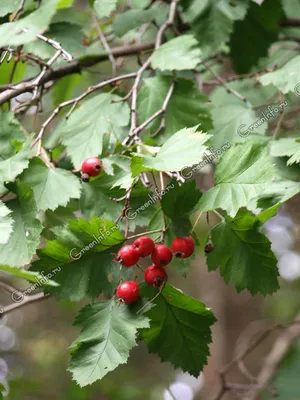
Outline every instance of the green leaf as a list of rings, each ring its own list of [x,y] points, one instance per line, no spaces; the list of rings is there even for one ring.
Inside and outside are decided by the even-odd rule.
[[[0,26],[0,47],[10,46],[8,45],[17,46],[22,45],[30,42],[36,39],[37,34],[42,33],[47,29],[56,11],[56,7],[58,0],[48,0],[42,2],[41,6],[35,11],[23,18],[14,22],[5,23]],[[28,30],[25,33],[24,29]]]
[[[270,45],[277,40],[279,30],[279,26],[278,22],[283,16],[280,0],[275,0],[271,1],[264,1],[261,6],[253,2],[252,1],[246,17],[244,21],[237,21],[234,26],[234,31],[231,37],[230,46],[232,60],[235,69],[239,74],[249,72],[252,66],[255,66],[260,58],[267,56]]]
[[[0,112],[0,124],[1,128],[0,135],[0,159],[6,159],[12,153],[12,149],[11,140],[15,140],[23,143],[26,138],[25,133],[21,126],[15,118],[13,113],[10,111],[5,112]]]
[[[6,244],[0,244],[0,264],[6,264],[12,266],[22,266],[30,262],[32,257],[35,253],[36,249],[40,242],[40,236],[42,229],[42,225],[36,218],[37,211],[36,206],[31,188],[26,184],[17,183],[17,198],[6,203],[7,207],[12,211],[11,217],[14,222],[13,231]]]
[[[153,21],[156,17],[161,11],[158,7],[154,7],[147,10],[130,10],[120,14],[116,16],[112,24],[113,30],[118,37],[125,35],[129,31],[142,25],[149,22]]]
[[[277,182],[271,182],[267,187],[254,201],[253,209],[257,209],[257,207],[265,209],[257,217],[260,221],[265,222],[273,216],[275,215],[281,205],[293,197],[300,193],[300,183],[291,181],[281,181]]]
[[[298,18],[300,17],[300,1],[298,0],[287,0],[289,1],[284,0],[282,5],[284,10],[287,17]]]
[[[299,78],[298,74],[300,66],[300,55],[295,57],[284,65],[284,66],[273,72],[266,73],[259,78],[259,80],[263,86],[267,85],[272,84],[276,87],[283,93],[285,94],[289,92],[295,92],[299,97],[300,91]]]
[[[171,136],[175,132],[186,127],[188,128],[200,124],[202,130],[209,131],[212,127],[212,123],[210,113],[211,107],[208,101],[208,97],[196,88],[193,81],[185,79],[177,79],[174,91],[167,108],[166,117],[166,127],[162,134],[163,138]],[[148,119],[152,115],[161,108],[169,90],[171,83],[171,77],[158,76],[158,77],[144,79],[138,95],[137,111],[141,123]],[[152,133],[156,132],[160,124],[160,119],[156,118],[147,128]]]
[[[21,150],[17,153],[4,160],[0,160],[0,194],[4,193],[3,184],[7,182],[13,182],[18,175],[28,166],[29,160],[28,158],[29,156],[32,137],[31,135],[24,144]]]
[[[172,187],[172,190],[168,191],[162,198],[162,207],[164,212],[168,217],[172,219],[176,219],[179,215],[190,214],[200,199],[202,193],[197,189],[195,180],[191,180],[180,185],[174,181],[173,181],[168,185]]]
[[[148,318],[142,314],[136,315],[135,310],[124,304],[120,304],[114,298],[108,301],[100,302],[84,307],[76,319],[74,325],[82,329],[80,336],[75,341],[71,347],[71,358],[69,370],[73,373],[73,378],[81,386],[85,386],[103,378],[109,372],[113,370],[121,364],[127,363],[129,352],[136,344],[136,338],[138,329],[145,328],[149,326]]]
[[[104,176],[101,176],[100,178],[86,184],[82,184],[82,194],[80,202],[81,208],[87,217],[90,218],[94,215],[95,216],[109,219],[110,218],[114,220],[122,213],[123,205],[118,202],[113,202],[109,197],[114,197],[113,192],[109,193],[109,189],[106,188],[106,181],[111,181]],[[123,194],[119,196],[121,198]]]
[[[52,39],[60,43],[63,48],[67,51],[72,54],[73,57],[78,57],[83,55],[85,51],[85,47],[83,46],[82,42],[85,37],[81,25],[67,22],[58,22],[50,25],[49,29],[45,35],[47,38]],[[43,41],[36,41],[26,44],[24,47],[24,51],[35,55],[42,59],[48,59],[54,56],[56,50],[51,46],[47,43]]]
[[[59,1],[56,7],[58,9],[68,8],[72,6],[74,0],[59,0]]]
[[[56,107],[61,103],[71,98],[75,88],[79,85],[82,79],[81,75],[79,74],[74,74],[64,77],[56,82],[53,87],[52,91],[53,107]]]
[[[36,157],[30,160],[29,166],[23,173],[20,179],[28,184],[32,187],[38,210],[46,211],[47,209],[54,210],[59,206],[66,206],[70,198],[80,198],[81,185],[79,179],[70,172],[59,168],[48,168],[46,164],[39,158]]]
[[[155,50],[152,56],[152,67],[155,69],[159,69],[163,71],[168,70],[190,70],[195,68],[200,63],[201,59],[200,57],[202,53],[199,47],[197,40],[191,35],[183,35],[171,40],[164,44],[159,48]]]
[[[176,368],[180,368],[194,376],[198,377],[204,366],[207,362],[207,358],[210,354],[208,345],[211,343],[211,332],[210,327],[216,320],[212,312],[201,302],[184,294],[170,285],[166,285],[161,294],[153,302],[155,306],[145,313],[150,319],[150,328],[140,330],[140,336],[146,343],[150,352],[158,354],[162,362],[169,361]],[[154,297],[157,291],[145,285],[141,286],[141,295],[150,300]]]
[[[256,197],[265,190],[272,180],[274,173],[273,167],[269,158],[267,146],[264,144],[248,142],[250,143],[238,144],[231,147],[222,157],[216,169],[215,176],[215,186],[203,195],[200,201],[199,206],[202,211],[211,211],[220,208],[226,211],[230,216],[234,217],[240,208],[247,206],[250,200]]]
[[[38,251],[39,260],[32,264],[31,270],[38,271],[50,271],[55,267],[61,267],[61,272],[56,275],[55,279],[61,286],[50,291],[60,299],[69,298],[74,301],[78,301],[87,295],[91,300],[103,292],[107,295],[112,295],[120,279],[120,267],[114,260],[113,253],[117,252],[116,246],[123,242],[124,238],[119,230],[117,225],[109,221],[94,217],[89,221],[82,219],[68,221],[67,225],[56,232],[56,239],[47,241],[45,248]]]
[[[207,255],[207,263],[209,271],[215,271],[219,266],[220,272],[227,284],[232,281],[238,292],[247,288],[252,295],[259,292],[264,295],[273,293],[279,289],[278,278],[277,260],[271,249],[271,244],[267,237],[260,232],[257,218],[253,216],[250,212],[242,211],[234,218],[228,218],[216,226],[212,230],[212,240],[214,244],[214,248],[212,252]]]
[[[228,40],[233,28],[234,21],[241,20],[245,17],[246,11],[249,3],[248,0],[241,0],[237,2],[233,2],[229,0],[213,0],[200,2],[196,0],[194,0],[186,11],[185,16],[186,21],[191,25],[192,29],[200,43],[202,49],[207,53],[210,51],[217,52],[220,48],[222,44]]]
[[[109,17],[114,10],[116,9],[117,5],[117,0],[95,0],[93,7],[99,19],[100,18]]]
[[[299,380],[300,358],[300,345],[298,340],[295,340],[294,345],[293,343],[286,354],[276,370],[271,383],[274,388],[278,394],[278,399],[297,399],[299,396]],[[286,301],[285,304],[285,309],[293,310],[293,307],[286,307]],[[294,325],[295,329],[297,327],[296,322]],[[267,397],[268,400],[272,397]]]
[[[271,142],[270,155],[276,157],[281,157],[286,156],[290,157],[287,162],[288,167],[289,166],[295,163],[300,163],[300,139],[298,138],[284,138],[286,139],[282,139],[276,140]]]
[[[217,88],[211,97],[213,107],[211,112],[212,114],[214,128],[212,132],[213,136],[213,144],[219,149],[224,143],[228,142],[232,143],[248,141],[248,137],[245,139],[244,135],[254,133],[264,134],[267,127],[266,123],[259,124],[255,129],[253,125],[263,117],[257,117],[251,105],[245,103],[235,97],[231,94],[227,93],[224,88]]]
[[[70,157],[76,168],[79,168],[82,162],[88,157],[101,155],[103,146],[104,135],[109,135],[109,139],[112,152],[117,140],[121,141],[123,132],[121,128],[127,126],[129,119],[129,108],[126,102],[120,102],[114,103],[111,101],[120,97],[106,93],[96,96],[86,101],[76,110],[72,113],[69,119],[64,121],[58,129],[59,133],[62,137],[62,141],[65,146]]]
[[[13,11],[17,10],[19,4],[19,0],[8,0],[10,1],[4,0],[0,0],[0,17],[2,17],[8,14],[13,12]]]
[[[194,208],[199,201],[201,196],[201,192],[196,188],[196,184],[195,179],[184,183],[180,186],[174,181],[170,184],[168,186],[171,190],[166,191],[162,198],[162,207],[164,214],[168,216],[172,221],[172,229],[180,236],[186,236],[190,234],[191,228],[191,224],[189,220],[189,217]]]
[[[27,280],[27,281],[39,284],[39,288],[41,286],[50,286],[54,287],[59,286],[57,285],[59,284],[52,280],[45,276],[44,276],[37,272],[29,271],[23,268],[9,267],[11,266],[4,265],[0,265],[0,271],[8,273],[13,276]]]
[[[12,213],[11,212],[4,203],[0,201],[0,244],[4,244],[8,242],[10,236],[13,230],[13,221],[10,215]]]
[[[159,171],[180,171],[185,168],[198,163],[203,160],[203,154],[207,149],[205,144],[210,137],[210,135],[196,131],[198,127],[195,127],[181,130],[177,132],[164,143],[155,157],[148,156],[140,154],[132,158],[132,170],[134,175],[138,175],[142,171],[152,169]]]

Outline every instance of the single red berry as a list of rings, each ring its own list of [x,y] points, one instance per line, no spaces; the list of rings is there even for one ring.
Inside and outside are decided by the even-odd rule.
[[[84,173],[82,173],[81,178],[82,181],[85,182],[89,182],[90,178],[88,174]]]
[[[144,278],[145,278],[145,282],[149,285],[156,288],[161,286],[167,279],[167,272],[162,268],[155,265],[153,265],[148,267],[145,271]]]
[[[210,239],[205,246],[205,248],[204,249],[206,254],[207,254],[213,251],[214,247],[214,245],[212,241]]]
[[[138,299],[139,295],[139,288],[138,284],[134,281],[128,281],[120,284],[117,289],[116,294],[118,298],[122,300],[125,304],[130,304],[134,302]]]
[[[81,169],[82,173],[88,174],[88,175],[93,177],[98,176],[101,171],[102,167],[101,161],[96,157],[88,157],[83,163]]]
[[[163,267],[167,265],[171,262],[172,258],[172,251],[166,245],[162,244],[157,244],[159,245],[156,245],[152,254],[152,260],[155,265],[159,267]]]
[[[132,245],[126,245],[120,249],[117,255],[117,261],[122,265],[128,267],[130,267],[136,264],[139,260],[140,256],[138,252],[134,246]]]
[[[185,238],[179,237],[175,238],[171,246],[173,253],[178,258],[187,258],[191,256],[194,251],[195,245],[194,239],[190,236],[188,237],[183,237]]]
[[[143,236],[137,239],[133,242],[133,246],[136,248],[139,253],[139,254],[141,257],[145,257],[151,255],[155,247],[155,243],[154,242],[150,237],[146,236]]]
[[[88,46],[89,45],[89,41],[87,39],[83,39],[82,42],[83,46]]]

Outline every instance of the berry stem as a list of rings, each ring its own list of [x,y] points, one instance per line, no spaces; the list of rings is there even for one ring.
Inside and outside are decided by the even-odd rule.
[[[143,310],[157,298],[162,292],[166,284],[166,280],[159,289],[158,293],[150,300],[140,309],[135,313],[138,314]]]
[[[148,232],[141,233],[131,236],[127,237],[126,240],[128,240],[136,238],[147,235],[155,233],[161,232],[161,229],[157,229],[157,230],[148,231]]]
[[[192,228],[191,232],[192,234],[195,229],[203,213],[203,211],[200,211],[196,220]]]
[[[137,263],[136,266],[144,272],[145,272],[145,270],[142,266]]]
[[[216,215],[223,221],[225,221],[225,219],[218,211],[214,210],[211,211]]]

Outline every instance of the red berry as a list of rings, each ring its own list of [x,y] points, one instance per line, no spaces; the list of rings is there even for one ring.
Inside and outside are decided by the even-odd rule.
[[[128,267],[130,267],[136,264],[139,260],[140,256],[138,252],[133,245],[126,245],[120,249],[117,255],[117,261],[122,265]]]
[[[87,174],[90,176],[94,176],[92,177],[98,176],[101,171],[102,167],[101,161],[96,157],[88,157],[83,163],[81,169],[82,173]]]
[[[155,247],[155,243],[154,242],[150,237],[147,236],[143,236],[137,239],[133,242],[133,246],[136,248],[139,253],[141,257],[145,257],[151,255]]]
[[[173,252],[177,258],[187,258],[191,256],[194,251],[195,245],[194,239],[190,236],[188,237],[183,237],[185,238],[178,237],[173,240],[171,247]]]
[[[88,46],[89,45],[89,41],[87,39],[83,39],[82,42],[83,46]]]
[[[122,300],[125,304],[130,304],[134,302],[138,299],[139,295],[139,288],[138,284],[134,281],[126,281],[128,282],[121,283],[118,287],[116,293],[117,297]]]
[[[167,275],[166,271],[162,268],[155,265],[152,265],[146,269],[144,276],[146,283],[151,286],[156,288],[161,286],[167,279]]]
[[[163,244],[160,244],[156,245],[152,254],[152,260],[155,265],[159,267],[163,267],[167,265],[171,262],[172,258],[172,254],[171,250],[165,245]]]

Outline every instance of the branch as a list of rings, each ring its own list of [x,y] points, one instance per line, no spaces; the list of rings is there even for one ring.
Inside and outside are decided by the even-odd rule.
[[[71,109],[66,116],[66,118],[69,118],[71,114],[79,102],[90,94],[99,89],[103,87],[111,84],[118,81],[126,79],[134,78],[136,75],[136,73],[130,73],[125,75],[112,78],[90,87],[83,93],[77,97],[59,104],[53,112],[43,124],[41,129],[38,135],[34,141],[32,146],[39,142],[39,149],[40,149],[40,145],[43,135],[45,131],[48,126],[52,121],[59,113],[61,109],[67,106],[72,105]]]
[[[132,131],[130,135],[131,137],[136,136],[138,136],[141,131],[147,126],[155,119],[162,114],[163,116],[160,126],[156,132],[152,135],[152,137],[156,136],[165,126],[165,114],[169,103],[173,93],[174,91],[175,84],[174,80],[171,84],[166,97],[162,106],[160,110],[157,111],[134,130]]]
[[[149,57],[146,62],[142,65],[137,74],[135,82],[132,89],[131,115],[131,126],[130,130],[129,135],[122,143],[124,146],[129,144],[134,136],[136,142],[138,142],[138,133],[141,132],[135,133],[137,126],[137,115],[136,110],[137,102],[138,88],[144,72],[149,66],[151,62],[151,57]],[[177,4],[180,0],[172,0],[169,11],[168,19],[159,29],[156,37],[155,46],[155,51],[161,46],[163,38],[164,33],[169,27],[173,25],[175,17]],[[151,121],[147,123],[149,123],[153,120],[149,120]],[[173,93],[173,87],[172,90]]]
[[[92,11],[92,15],[97,33],[101,43],[106,51],[107,51],[108,57],[112,65],[112,72],[113,76],[115,76],[117,71],[117,68],[115,59],[107,40],[103,32],[102,31],[101,26],[94,11]]]
[[[18,18],[19,14],[23,13],[24,9],[24,7],[26,0],[21,0],[19,5],[17,9],[11,18],[10,22],[11,22],[15,21]]]
[[[17,303],[13,303],[7,306],[5,306],[1,308],[0,317],[1,318],[5,315],[11,312],[28,304],[36,302],[41,301],[52,296],[49,294],[45,294],[42,292],[36,294],[28,296],[24,296],[24,298],[21,302]]]
[[[274,344],[270,352],[266,358],[256,379],[257,383],[257,387],[253,389],[251,393],[244,399],[247,400],[257,400],[261,392],[266,388],[278,369],[279,365],[293,344],[296,339],[300,336],[300,314],[296,319],[294,324],[285,329],[277,339]]]
[[[244,103],[249,104],[248,100],[243,96],[235,90],[231,88],[227,85],[225,80],[214,71],[206,62],[202,61],[202,64],[214,75],[217,80],[227,91],[228,92],[232,94],[236,97],[243,101]]]
[[[284,20],[281,20],[278,24],[284,27],[300,27],[300,19],[298,18],[288,18]]]
[[[45,73],[40,83],[42,85],[50,81],[54,81],[71,74],[79,73],[86,68],[107,60],[109,58],[107,53],[92,57],[86,57],[79,60],[73,61],[65,65],[60,66],[56,68],[50,69]],[[35,87],[35,81],[37,77],[21,82],[13,86],[7,87],[8,85],[0,86],[0,101],[0,105],[23,93],[33,91]],[[128,45],[112,49],[112,54],[116,57],[133,55],[154,48],[154,42],[146,42],[148,43],[137,44],[129,46]]]
[[[275,343],[274,347],[280,348],[276,344],[284,342],[278,340],[283,337],[291,339],[289,342],[289,347],[296,337],[300,336],[300,314],[291,324],[285,325],[278,323],[264,329],[257,337],[252,340],[247,348],[246,348],[221,370],[219,373],[221,384],[217,392],[213,398],[213,400],[221,400],[226,393],[232,389],[232,384],[229,384],[226,379],[226,374],[241,363],[246,357],[249,354],[254,350],[267,338],[278,329],[285,329]],[[263,366],[259,375],[255,379],[255,386],[252,385],[248,385],[248,394],[255,389],[255,393],[260,393],[264,389],[271,391],[268,385],[271,377],[267,380],[262,380],[262,370],[266,370]],[[256,400],[258,397],[248,397],[250,398],[243,397],[244,400]],[[282,360],[288,349],[287,349],[276,365]],[[266,360],[268,366],[270,366],[269,359],[269,355]],[[289,332],[287,337],[285,332]],[[251,379],[253,382],[253,378],[251,375]]]

